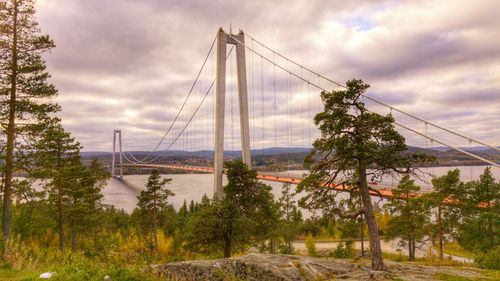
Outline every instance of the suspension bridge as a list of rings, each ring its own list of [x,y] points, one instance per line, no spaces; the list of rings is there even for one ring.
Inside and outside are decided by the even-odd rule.
[[[343,89],[345,85],[327,77],[291,59],[242,31],[236,34],[226,32],[221,28],[217,33],[194,80],[177,112],[156,145],[149,151],[141,155],[122,149],[122,130],[113,130],[112,175],[123,177],[123,167],[162,168],[214,174],[214,196],[221,196],[224,170],[223,163],[228,151],[241,151],[241,160],[250,167],[255,164],[252,160],[252,152],[269,148],[284,148],[286,157],[292,153],[294,148],[310,148],[313,142],[320,134],[313,122],[313,118],[322,108],[319,92]],[[370,110],[382,114],[392,113],[401,132],[406,138],[410,138],[420,147],[445,146],[472,159],[478,160],[485,164],[500,168],[496,161],[463,149],[464,146],[480,145],[499,153],[499,148],[477,139],[437,124],[372,97],[368,93],[363,96],[363,100]],[[206,161],[203,165],[181,164],[166,158],[174,151],[186,153],[200,151],[211,153],[213,161]],[[258,172],[258,179],[295,184],[300,183],[302,177],[278,172]],[[372,195],[391,197],[392,193],[388,187],[378,184]],[[326,187],[347,191],[350,187],[330,185]],[[290,161],[287,157],[285,170],[290,167]]]

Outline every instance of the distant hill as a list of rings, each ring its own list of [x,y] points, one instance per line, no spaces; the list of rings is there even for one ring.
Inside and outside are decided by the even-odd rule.
[[[280,167],[285,166],[300,169],[302,166],[304,157],[310,152],[311,148],[301,147],[269,147],[271,148],[256,149],[252,150],[252,157],[256,167]],[[423,148],[409,146],[408,151],[414,153],[425,153],[436,157],[438,166],[480,165],[485,165],[481,161],[474,159],[457,151],[444,147]],[[178,150],[170,150],[168,151],[155,151],[148,159],[161,156],[162,161],[172,162],[188,165],[213,165],[213,150],[188,151]],[[496,150],[484,147],[464,147],[463,149],[477,155],[495,162],[500,163],[500,152]],[[90,161],[90,159],[97,158],[110,165],[112,153],[99,151],[81,152],[82,159],[85,161]],[[226,158],[232,159],[241,158],[241,150],[226,150],[224,154]],[[151,152],[143,151],[130,151],[136,158],[141,159],[148,156]],[[127,151],[126,157],[130,158]]]

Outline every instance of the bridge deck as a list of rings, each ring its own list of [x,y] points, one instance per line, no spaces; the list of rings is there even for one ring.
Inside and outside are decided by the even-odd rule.
[[[189,171],[207,173],[214,173],[214,168],[210,167],[192,166],[183,165],[165,164],[123,164],[123,166],[131,166],[147,168],[157,168],[182,170]],[[303,179],[299,177],[286,176],[284,175],[269,174],[258,172],[257,178],[263,180],[277,182],[295,184],[299,184]],[[381,186],[377,185],[376,188],[377,192],[371,190],[370,193],[373,196],[381,196],[385,198],[392,198],[393,196],[392,191],[386,188],[380,188]],[[349,192],[350,186],[335,185],[323,185],[326,187],[332,188],[341,191]],[[375,185],[370,187],[375,188]]]

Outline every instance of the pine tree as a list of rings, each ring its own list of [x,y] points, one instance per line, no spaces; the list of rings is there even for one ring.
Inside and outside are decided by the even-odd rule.
[[[463,201],[464,197],[464,186],[460,179],[460,170],[455,169],[440,177],[432,179],[432,183],[434,191],[425,195],[424,198],[436,212],[436,218],[432,226],[433,226],[432,233],[435,241],[438,245],[439,251],[439,257],[442,261],[444,257],[444,246],[447,236],[454,234],[461,217],[460,212],[461,207],[459,202]]]
[[[463,220],[458,229],[458,241],[462,247],[471,251],[480,251],[484,253],[489,251],[499,246],[500,238],[499,232],[500,228],[500,182],[496,182],[491,172],[491,167],[487,167],[479,180],[472,181],[465,184],[465,198],[461,200],[461,212]]]
[[[409,175],[405,175],[400,181],[397,188],[393,189],[394,196],[388,206],[390,210],[392,217],[387,227],[385,235],[385,239],[391,239],[397,237],[403,239],[401,244],[407,246],[409,259],[411,261],[415,261],[416,242],[422,240],[428,232],[427,226],[430,222],[429,218],[430,214],[429,210],[425,205],[423,200],[414,195],[420,190],[420,187],[416,185]]]
[[[275,225],[277,218],[275,214],[276,207],[271,192],[271,187],[258,181],[256,171],[248,168],[241,160],[226,163],[228,183],[224,188],[224,199],[210,201],[207,196],[203,196],[199,209],[189,218],[186,228],[187,248],[207,254],[219,253],[226,257],[230,257],[234,250],[234,245],[238,245],[242,251],[248,246],[267,240],[271,231],[270,226]]]
[[[40,126],[48,114],[60,110],[57,105],[47,100],[58,93],[54,86],[47,81],[50,76],[47,72],[45,64],[41,55],[55,46],[49,35],[41,35],[35,17],[34,0],[0,0],[0,95],[2,99],[0,106],[0,119],[7,121],[7,127],[3,197],[2,231],[4,240],[9,239],[10,235],[13,182],[14,163],[16,146],[20,135],[31,136],[38,134],[43,126]]]
[[[370,86],[359,80],[351,80],[346,83],[346,89],[332,92],[322,92],[321,96],[324,106],[324,111],[317,114],[314,121],[321,131],[321,137],[314,142],[312,151],[305,159],[305,165],[311,172],[298,187],[297,191],[306,191],[307,195],[298,202],[303,208],[316,209],[343,217],[355,218],[363,214],[367,224],[370,237],[370,254],[373,270],[385,270],[380,244],[380,240],[368,183],[368,176],[373,180],[380,180],[383,174],[393,174],[411,172],[413,164],[429,159],[422,155],[406,154],[407,149],[404,138],[394,129],[394,119],[391,115],[383,116],[369,111],[361,100],[362,96]],[[351,195],[359,191],[363,207],[347,214],[336,198],[338,192],[327,187],[332,185],[351,186]]]
[[[285,241],[286,247],[284,253],[289,254],[293,254],[294,250],[291,242],[295,239],[298,232],[299,224],[296,219],[295,215],[299,211],[295,200],[294,199],[294,195],[291,191],[291,185],[287,183],[283,185],[281,196],[278,200],[281,210],[283,222],[283,236]]]
[[[67,132],[63,129],[61,124],[55,120],[55,122],[48,125],[47,129],[43,133],[40,140],[36,143],[35,147],[34,158],[36,162],[37,169],[33,171],[32,176],[42,180],[45,184],[45,187],[48,192],[50,202],[55,206],[57,225],[59,236],[59,244],[61,251],[65,251],[65,222],[67,206],[67,195],[74,186],[71,177],[71,173],[79,173],[81,168],[80,154],[80,144]]]
[[[151,231],[151,226],[154,244],[154,249],[155,253],[158,253],[159,249],[157,234],[158,228],[158,215],[161,210],[162,209],[168,206],[168,198],[176,195],[164,186],[172,180],[170,179],[161,179],[161,176],[157,170],[153,170],[146,185],[146,190],[141,192],[140,196],[138,196],[138,202],[137,204],[141,212],[144,225],[146,232]]]
[[[104,186],[109,177],[109,173],[98,161],[94,160],[89,167],[85,167],[81,162],[76,163],[63,170],[62,177],[62,182],[66,191],[63,197],[64,214],[71,236],[71,242],[72,250],[77,250],[77,235],[93,232],[94,236],[94,248],[97,249],[97,239],[95,236],[100,222],[103,209],[101,188]]]

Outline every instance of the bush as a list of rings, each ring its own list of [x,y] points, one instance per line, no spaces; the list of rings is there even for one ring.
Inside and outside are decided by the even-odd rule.
[[[500,269],[500,247],[497,247],[485,253],[478,254],[475,259],[475,261],[481,268],[490,269],[496,269],[496,270]]]
[[[309,256],[313,256],[314,257],[318,256],[318,254],[316,248],[314,239],[310,233],[305,240],[305,245],[307,249],[308,253]]]
[[[336,258],[354,258],[355,256],[354,241],[350,240],[345,242],[339,242],[336,249],[332,251],[332,256]]]

